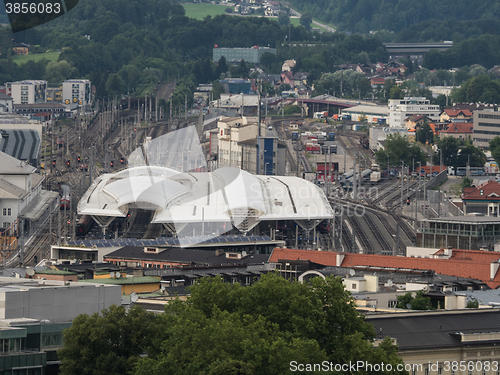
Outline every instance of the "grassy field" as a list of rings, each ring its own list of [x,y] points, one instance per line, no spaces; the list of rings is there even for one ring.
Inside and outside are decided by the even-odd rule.
[[[217,15],[225,14],[226,5],[221,5],[202,3],[185,3],[181,4],[184,8],[186,12],[186,17],[202,20],[208,15],[213,17]],[[290,23],[294,26],[300,26],[300,19],[293,17],[290,19]],[[314,24],[312,24],[312,28],[318,28],[322,31],[325,31],[325,29]],[[270,18],[277,21],[277,17],[268,17]],[[259,14],[255,16],[260,16]]]
[[[17,55],[13,55],[12,58],[13,62],[19,65],[26,62],[30,60],[32,60],[36,62],[44,58],[50,61],[55,61],[59,58],[60,52],[50,52],[41,54]]]
[[[202,20],[209,15],[213,17],[219,15],[225,14],[225,9],[229,6],[223,5],[210,4],[202,3],[190,3],[186,4],[180,4],[184,7],[187,17]]]

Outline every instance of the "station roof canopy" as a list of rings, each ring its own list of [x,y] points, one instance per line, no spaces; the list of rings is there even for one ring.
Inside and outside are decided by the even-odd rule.
[[[301,221],[321,220],[333,218],[333,211],[324,193],[315,185],[303,179],[285,176],[264,176],[254,175],[236,168],[222,168],[212,172],[179,172],[171,168],[139,166],[111,174],[105,174],[98,177],[83,196],[78,205],[78,213],[96,216],[125,217],[130,209],[138,208],[156,211],[151,223],[182,225],[193,223],[230,223],[241,231],[246,232],[262,221],[290,220]]]

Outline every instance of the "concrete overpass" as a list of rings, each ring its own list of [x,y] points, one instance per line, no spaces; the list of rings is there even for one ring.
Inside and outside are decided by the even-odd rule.
[[[445,51],[453,46],[453,44],[450,40],[450,42],[438,43],[384,43],[384,47],[385,46],[391,58],[398,57],[406,57],[415,56],[420,60],[425,54],[431,50],[436,50],[441,52]]]

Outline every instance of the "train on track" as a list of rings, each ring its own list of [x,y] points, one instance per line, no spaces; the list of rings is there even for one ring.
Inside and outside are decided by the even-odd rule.
[[[60,209],[63,210],[69,210],[71,207],[71,190],[68,185],[64,184],[60,185],[61,196],[60,203]]]
[[[95,222],[91,216],[89,215],[82,215],[78,221],[76,227],[76,236],[79,237],[83,237],[87,235],[90,229],[94,226]]]

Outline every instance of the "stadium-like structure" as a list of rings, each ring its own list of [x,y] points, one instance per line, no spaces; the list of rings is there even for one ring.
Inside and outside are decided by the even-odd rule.
[[[333,218],[333,211],[323,191],[313,184],[298,177],[253,175],[237,168],[221,168],[211,172],[180,172],[170,168],[155,166],[137,166],[111,174],[103,174],[94,181],[78,204],[78,213],[92,216],[104,230],[116,217],[126,217],[134,210],[140,209],[154,211],[151,223],[161,223],[177,236],[199,234],[212,234],[217,235],[228,232],[234,227],[244,234],[250,233],[260,222],[270,221],[293,220],[304,229],[310,230],[323,220]]]

